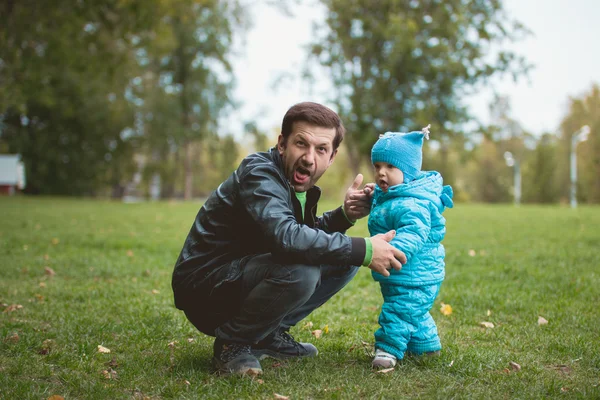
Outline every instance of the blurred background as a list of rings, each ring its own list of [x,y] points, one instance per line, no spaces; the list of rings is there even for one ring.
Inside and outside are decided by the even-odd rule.
[[[424,169],[437,169],[454,188],[458,202],[600,203],[600,54],[595,43],[600,35],[600,2],[593,0],[379,0],[255,0],[56,0],[51,2],[5,0],[0,3],[0,193],[7,195],[51,195],[114,198],[126,201],[204,198],[227,177],[247,153],[265,150],[275,144],[284,112],[299,101],[315,101],[328,105],[341,115],[348,132],[336,161],[319,183],[328,197],[342,194],[358,171],[371,178],[370,148],[382,132],[418,130],[431,123],[431,140],[425,144]]]

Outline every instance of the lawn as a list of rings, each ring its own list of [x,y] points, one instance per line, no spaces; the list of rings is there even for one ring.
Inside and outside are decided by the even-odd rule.
[[[200,204],[171,202],[126,204],[105,201],[18,197],[0,199],[0,399],[47,399],[56,394],[66,399],[275,398],[279,395],[292,399],[317,398],[600,398],[600,207],[581,207],[576,210],[556,206],[458,205],[447,213],[447,276],[431,315],[437,321],[444,350],[439,358],[406,358],[390,373],[375,373],[370,366],[373,337],[382,296],[366,268],[340,294],[291,331],[300,340],[313,342],[321,350],[318,358],[283,362],[263,361],[264,374],[258,379],[217,376],[211,371],[212,339],[196,331],[173,305],[170,281],[173,264]],[[368,234],[364,219],[348,233],[359,236]],[[444,316],[440,311],[442,303],[452,306],[452,313]],[[323,331],[320,339],[311,335],[314,329]],[[493,323],[493,327],[483,327],[481,322]]]

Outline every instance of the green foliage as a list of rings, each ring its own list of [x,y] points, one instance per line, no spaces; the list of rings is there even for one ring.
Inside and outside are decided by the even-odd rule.
[[[578,186],[577,192],[579,201],[600,204],[600,88],[599,84],[594,84],[588,92],[577,98],[570,99],[569,110],[561,125],[560,156],[560,163],[565,166],[560,175],[560,185],[563,197],[568,198],[570,183],[568,166],[572,135],[579,131],[583,125],[587,125],[591,128],[588,140],[579,144],[576,150],[577,154]]]
[[[291,331],[300,340],[316,343],[321,353],[313,359],[282,362],[262,361],[265,372],[259,379],[216,376],[211,370],[212,338],[200,334],[173,305],[170,281],[173,265],[200,203],[161,202],[140,204],[25,197],[0,199],[0,207],[6,215],[0,228],[0,397],[8,399],[46,399],[55,394],[70,399],[184,398],[189,399],[272,399],[275,393],[295,399],[416,398],[494,398],[498,397],[517,398],[600,398],[598,379],[600,351],[597,345],[600,277],[597,272],[600,213],[598,207],[583,206],[575,210],[560,207],[528,206],[459,205],[445,213],[448,229],[445,241],[447,276],[432,312],[438,326],[444,348],[439,359],[405,359],[391,373],[377,374],[370,367],[373,338],[382,295],[365,267],[343,291],[308,317],[314,329],[329,329],[320,339],[315,339],[303,322]],[[360,236],[368,233],[364,218],[349,233]],[[451,305],[454,313],[444,317],[439,310],[442,302]],[[341,197],[320,205],[322,211],[338,206]],[[493,330],[480,327],[482,321],[494,322]],[[111,350],[110,354],[98,353],[98,344]],[[550,323],[538,326],[538,316],[543,316]],[[511,369],[509,362],[519,363],[521,371]],[[10,304],[23,306],[8,312]],[[44,272],[48,266],[56,275]]]
[[[557,156],[557,139],[555,135],[546,133],[539,140],[536,147],[532,152],[529,162],[524,166],[523,177],[523,201],[533,203],[556,203],[559,199],[559,194],[557,178],[558,163]]]
[[[507,72],[517,75],[526,68],[523,59],[509,51],[493,52],[497,45],[516,39],[526,32],[521,25],[507,18],[500,1],[491,2],[486,0],[416,1],[387,0],[374,2],[365,0],[322,0],[329,12],[322,34],[313,44],[312,53],[315,59],[330,72],[336,90],[335,99],[346,126],[351,134],[347,141],[350,152],[350,162],[355,165],[358,158],[366,158],[379,134],[389,130],[414,130],[431,123],[435,139],[441,142],[441,173],[450,177],[451,173],[447,157],[448,139],[460,134],[459,127],[469,115],[460,100],[494,75]]]
[[[41,3],[32,1],[6,2],[0,7],[4,10],[0,30],[0,81],[3,87],[0,97],[0,117],[4,125],[0,133],[2,140],[8,144],[8,151],[22,154],[28,177],[27,191],[31,193],[93,194],[102,183],[106,184],[115,179],[115,168],[126,171],[130,162],[130,152],[122,134],[134,122],[131,108],[124,96],[130,70],[135,67],[131,51],[132,38],[152,24],[152,11],[157,9],[158,1],[107,1],[93,2],[58,1]]]

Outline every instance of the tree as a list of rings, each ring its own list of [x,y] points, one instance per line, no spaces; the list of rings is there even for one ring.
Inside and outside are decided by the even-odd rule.
[[[558,201],[559,197],[559,192],[557,186],[556,171],[558,170],[557,153],[557,136],[546,132],[539,140],[528,161],[524,166],[523,171],[523,199],[525,202],[538,203],[554,203]]]
[[[390,0],[375,1],[363,0],[321,0],[329,12],[323,32],[312,46],[312,54],[329,72],[336,90],[334,100],[350,133],[347,140],[351,165],[358,166],[360,159],[366,159],[378,135],[388,130],[414,130],[431,123],[433,136],[440,141],[441,173],[452,176],[447,160],[448,150],[452,138],[459,134],[459,124],[467,120],[468,113],[460,100],[497,73],[510,72],[515,76],[527,69],[524,60],[510,51],[491,52],[495,47],[507,41],[514,41],[527,32],[520,24],[509,19],[505,14],[500,1],[476,0],[449,0],[442,2],[435,0],[412,1]]]
[[[125,171],[130,159],[130,153],[123,132],[133,124],[132,107],[125,95],[130,72],[135,66],[132,50],[134,38],[152,25],[154,12],[160,12],[160,1],[125,0],[117,2],[110,0],[72,2],[64,0],[42,3],[28,0],[1,3],[2,19],[0,23],[0,96],[0,118],[3,122],[1,140],[7,144],[8,151],[22,154],[28,178],[27,191],[31,193],[72,194],[94,194],[101,185],[117,178],[109,169]]]
[[[199,163],[196,143],[215,138],[210,134],[216,131],[220,117],[232,102],[231,91],[233,80],[231,65],[228,60],[235,31],[244,29],[244,10],[238,1],[210,1],[171,0],[169,9],[162,18],[156,35],[142,44],[144,50],[140,62],[148,64],[152,73],[142,76],[135,94],[149,103],[150,107],[141,107],[146,116],[151,114],[153,121],[159,122],[161,126],[152,126],[155,122],[145,124],[144,134],[151,145],[159,145],[150,149],[156,161],[167,158],[169,152],[176,152],[175,161],[182,160],[184,173],[184,198],[189,199],[193,196],[194,165]],[[152,107],[161,104],[159,108]]]
[[[578,98],[571,98],[568,113],[561,123],[560,163],[566,167],[562,170],[559,178],[562,196],[566,199],[569,195],[570,182],[569,173],[569,157],[571,149],[571,137],[585,125],[590,126],[590,133],[587,141],[579,144],[575,150],[577,154],[578,187],[577,194],[580,201],[592,203],[600,203],[600,88],[599,84],[594,84],[589,91]]]

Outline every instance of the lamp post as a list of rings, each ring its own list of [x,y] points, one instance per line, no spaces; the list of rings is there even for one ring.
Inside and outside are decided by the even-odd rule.
[[[576,208],[577,206],[576,192],[577,180],[577,167],[576,152],[577,144],[581,142],[586,141],[590,132],[590,127],[587,125],[585,125],[572,135],[571,141],[570,162],[570,176],[571,180],[570,201],[571,208]]]
[[[513,167],[514,179],[513,178],[514,184],[514,201],[515,205],[519,205],[521,200],[521,178],[520,165],[518,161],[513,156],[511,152],[508,151],[503,154],[506,162],[506,166]]]

